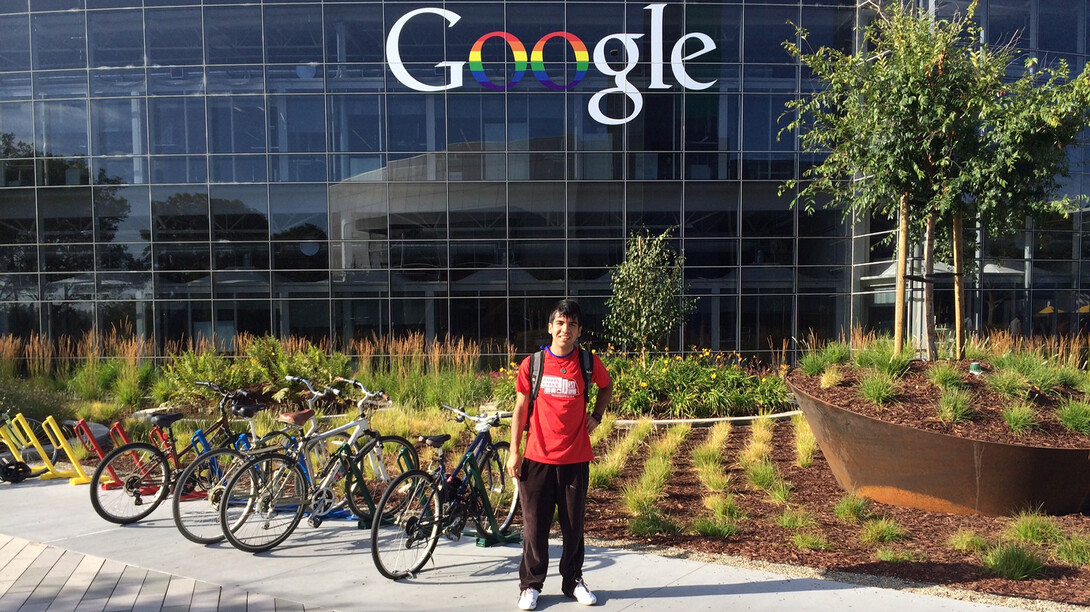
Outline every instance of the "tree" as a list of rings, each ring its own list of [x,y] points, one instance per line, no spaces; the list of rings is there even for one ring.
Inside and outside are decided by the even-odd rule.
[[[668,230],[657,236],[652,236],[646,231],[631,235],[627,243],[625,260],[612,271],[612,295],[607,301],[609,313],[605,320],[605,326],[611,340],[625,347],[645,352],[649,349],[663,346],[672,332],[678,328],[695,308],[695,298],[684,296],[684,281],[683,276],[684,256],[671,249],[668,241],[672,232]]]
[[[864,49],[852,56],[826,47],[808,54],[790,40],[783,45],[807,67],[823,87],[812,96],[788,103],[789,130],[799,129],[802,148],[829,153],[822,163],[806,171],[801,180],[786,181],[783,191],[803,185],[793,202],[811,212],[820,195],[831,194],[829,204],[857,217],[867,214],[897,219],[897,289],[895,309],[895,351],[902,352],[904,341],[905,279],[908,240],[925,239],[925,270],[933,263],[938,230],[949,234],[955,277],[956,348],[960,358],[963,344],[962,251],[964,218],[976,219],[985,231],[1002,236],[1022,227],[1026,218],[1074,210],[1077,198],[1059,195],[1059,178],[1068,175],[1067,150],[1090,120],[1090,77],[1085,73],[1070,81],[1065,63],[1041,70],[1031,58],[1019,79],[1008,79],[1016,53],[1011,45],[993,48],[981,43],[980,28],[973,21],[974,1],[965,14],[945,21],[899,0],[886,4],[873,0],[861,3],[874,11],[874,21],[864,29]],[[933,298],[926,298],[925,317],[933,327]]]

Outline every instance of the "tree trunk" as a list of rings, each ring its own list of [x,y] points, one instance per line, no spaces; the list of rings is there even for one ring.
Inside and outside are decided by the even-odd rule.
[[[901,355],[904,349],[906,296],[907,249],[909,224],[909,209],[908,194],[904,193],[901,197],[898,215],[898,238],[896,256],[897,260],[894,335],[894,355]]]
[[[962,250],[963,246],[963,215],[959,212],[954,215],[952,226],[952,241],[954,276],[954,306],[955,328],[955,342],[954,351],[955,359],[960,360],[964,358],[964,334],[963,323],[965,316]]]
[[[925,328],[923,341],[926,357],[930,361],[936,361],[939,357],[937,350],[937,339],[934,295],[935,291],[934,274],[936,223],[935,214],[928,215],[924,246],[924,286],[923,315]]]

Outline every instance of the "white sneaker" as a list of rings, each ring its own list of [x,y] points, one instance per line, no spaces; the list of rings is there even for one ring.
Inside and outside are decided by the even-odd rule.
[[[533,610],[536,608],[540,592],[536,589],[532,588],[525,588],[522,592],[518,601],[518,608],[521,610]]]
[[[572,595],[580,605],[591,606],[597,604],[597,597],[591,592],[582,579],[579,579],[573,590]]]

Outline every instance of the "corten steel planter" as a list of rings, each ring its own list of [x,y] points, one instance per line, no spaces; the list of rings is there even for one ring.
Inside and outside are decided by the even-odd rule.
[[[1060,449],[977,441],[886,422],[831,405],[804,392],[788,382],[835,477],[842,488],[882,503],[940,512],[1005,516],[1019,511],[1039,508],[1045,513],[1058,515],[1090,510],[1090,449]]]

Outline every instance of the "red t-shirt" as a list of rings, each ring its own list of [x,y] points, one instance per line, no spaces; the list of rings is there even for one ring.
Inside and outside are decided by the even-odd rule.
[[[577,349],[562,357],[556,357],[548,350],[544,350],[544,364],[541,383],[534,409],[527,424],[528,435],[523,456],[541,463],[564,465],[592,461],[593,455],[587,430],[588,409],[583,400],[584,381],[579,361]],[[530,357],[525,357],[519,368],[516,390],[528,396],[531,392]],[[592,382],[600,388],[610,386],[610,377],[603,363],[597,355],[592,356],[593,367]]]

